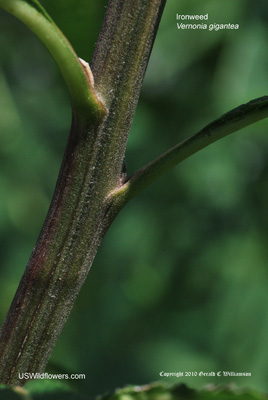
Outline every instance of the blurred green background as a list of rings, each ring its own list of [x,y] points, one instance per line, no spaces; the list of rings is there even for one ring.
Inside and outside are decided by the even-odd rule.
[[[211,146],[183,163],[145,191],[122,211],[104,239],[92,269],[54,351],[48,370],[86,374],[87,380],[72,383],[82,392],[94,395],[127,384],[143,384],[161,379],[158,372],[198,371],[221,371],[252,372],[252,378],[180,378],[167,379],[169,383],[182,381],[194,387],[200,387],[212,383],[232,383],[268,392],[268,346],[267,342],[268,320],[268,219],[266,208],[268,197],[268,121],[262,121]],[[159,154],[234,107],[267,93],[268,56],[266,47],[268,31],[268,6],[266,1],[240,0],[168,0],[145,80],[141,98],[130,135],[127,152],[127,164],[129,174]],[[3,320],[43,223],[52,196],[68,133],[71,117],[68,94],[57,67],[44,47],[27,28],[1,10],[0,18],[0,315]],[[107,3],[107,0],[43,0],[42,3],[69,39],[80,57],[90,62]],[[209,23],[240,23],[238,31],[202,31],[176,30],[176,14],[209,14]]]

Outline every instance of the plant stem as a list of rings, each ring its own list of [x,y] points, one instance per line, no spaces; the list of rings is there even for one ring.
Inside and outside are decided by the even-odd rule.
[[[49,50],[57,63],[65,80],[70,92],[73,111],[82,115],[86,113],[88,117],[94,118],[103,117],[106,113],[105,108],[95,91],[93,81],[84,68],[68,40],[58,28],[50,17],[42,7],[36,0],[0,0],[0,7],[1,7],[19,19],[24,23],[36,34]]]
[[[95,90],[104,101],[108,115],[102,119],[92,119],[83,114],[74,112],[71,131],[60,173],[50,209],[36,246],[32,254],[2,328],[0,336],[0,382],[11,385],[21,385],[26,382],[19,379],[19,372],[42,372],[90,268],[99,245],[105,233],[121,208],[108,194],[122,186],[121,171],[129,128],[133,117],[143,78],[164,5],[166,0],[112,0],[109,4],[106,17],[91,67],[96,77]]]
[[[122,206],[151,184],[158,178],[181,162],[205,147],[226,136],[243,128],[260,120],[268,117],[268,96],[263,96],[238,107],[230,111],[208,125],[199,132],[165,152],[154,160],[143,167],[133,174],[122,187],[110,194],[110,196],[115,198],[118,203]]]

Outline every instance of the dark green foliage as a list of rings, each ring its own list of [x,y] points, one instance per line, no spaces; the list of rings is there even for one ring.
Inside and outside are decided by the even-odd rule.
[[[113,394],[109,394],[102,396],[98,396],[96,400],[215,400],[265,400],[267,397],[256,392],[250,391],[242,391],[237,389],[225,387],[214,387],[197,391],[189,388],[184,384],[172,386],[162,385],[164,384],[153,384],[140,387],[138,386],[131,386],[121,389],[116,390]],[[44,385],[40,383],[36,386],[26,385],[25,389],[20,389],[0,388],[0,399],[7,400],[90,400],[90,397],[86,396],[81,396],[73,392],[69,392],[66,390],[54,389],[53,387],[58,386],[51,382]]]
[[[235,380],[240,385],[268,391],[267,360],[267,301],[267,228],[268,158],[267,123],[263,122],[214,145],[183,164],[156,184],[126,208],[105,239],[90,275],[54,353],[51,366],[74,372],[85,372],[88,380],[78,383],[84,392],[99,393],[130,382],[156,380],[161,369],[217,368],[248,369],[253,371],[252,378]],[[127,158],[129,173],[230,109],[267,92],[267,3],[241,0],[240,2],[215,0],[209,1],[169,0],[146,79],[141,101],[130,137]],[[1,139],[0,204],[1,232],[1,317],[5,315],[46,213],[53,190],[68,131],[70,111],[64,85],[51,58],[28,30],[7,16],[1,15],[1,80],[7,91],[1,100]],[[82,1],[62,0],[56,1],[44,0],[43,4],[71,41],[80,56],[89,61],[105,9],[104,2]],[[214,20],[237,20],[242,26],[236,34],[226,32],[177,32],[175,28],[175,13],[203,12],[205,8]],[[211,378],[198,381],[192,377],[191,385],[198,386],[215,382]]]
[[[59,0],[55,1],[47,0],[42,0],[41,2],[49,14],[56,22],[59,27],[71,43],[79,57],[80,57],[88,62],[90,62],[102,23],[106,9],[107,1],[105,0],[92,1],[84,0]]]
[[[23,0],[24,2],[29,4],[33,7],[44,16],[47,20],[52,21],[49,15],[48,14],[40,4],[34,0]]]
[[[56,382],[49,382],[42,381],[38,382],[35,382],[26,386],[25,388],[18,387],[12,388],[8,388],[1,384],[0,391],[0,399],[7,400],[70,400],[89,400],[88,397],[80,395],[67,388],[60,384]]]

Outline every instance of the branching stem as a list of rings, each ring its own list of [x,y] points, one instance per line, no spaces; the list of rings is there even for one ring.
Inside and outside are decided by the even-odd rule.
[[[50,17],[42,7],[36,0],[0,0],[0,7],[1,7],[19,19],[33,31],[47,47],[57,63],[65,80],[70,92],[73,111],[81,116],[94,119],[103,117],[106,113],[105,108],[98,96],[94,88],[93,80],[89,78],[87,73],[68,40],[58,28]]]
[[[19,380],[19,372],[42,372],[90,268],[101,240],[120,209],[133,197],[167,171],[194,153],[223,137],[268,116],[268,96],[254,100],[231,111],[210,124],[195,135],[174,147],[138,171],[123,184],[121,172],[129,130],[133,118],[146,68],[158,26],[166,0],[110,0],[106,16],[93,59],[91,68],[78,58],[67,40],[36,0],[0,0],[0,6],[20,19],[34,31],[46,45],[56,60],[70,90],[73,109],[73,120],[69,139],[50,210],[35,248],[32,254],[0,333],[0,384],[21,385],[26,382]]]
[[[26,23],[45,43],[57,61],[70,89],[73,106],[73,119],[69,139],[54,195],[48,215],[0,332],[0,383],[11,385],[22,385],[26,382],[19,379],[19,372],[42,372],[90,268],[101,240],[120,209],[107,195],[122,185],[121,172],[129,130],[134,114],[149,57],[164,6],[166,0],[110,0],[106,17],[96,49],[92,64],[92,69],[95,80],[94,86],[91,71],[88,65],[78,59],[68,42],[41,7],[36,0],[0,0],[0,6],[9,11]],[[99,99],[101,98],[105,105],[105,109]]]
[[[222,138],[245,127],[258,121],[268,117],[268,96],[263,96],[240,106],[230,111],[205,127],[201,131],[175,146],[152,161],[132,175],[120,189],[113,192],[108,196],[114,197],[118,202],[124,205],[132,198],[152,183],[159,177],[174,167],[181,162],[205,147]]]

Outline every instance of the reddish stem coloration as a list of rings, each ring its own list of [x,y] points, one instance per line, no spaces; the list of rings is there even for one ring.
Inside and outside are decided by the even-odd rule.
[[[109,5],[92,64],[92,69],[95,80],[95,91],[107,109],[107,114],[99,118],[92,118],[92,110],[74,113],[70,136],[49,213],[1,330],[0,361],[0,383],[12,385],[21,385],[26,383],[18,378],[20,372],[42,372],[71,310],[73,304],[90,268],[101,240],[122,206],[108,195],[122,186],[121,172],[127,139],[154,39],[166,0],[111,0]]]

